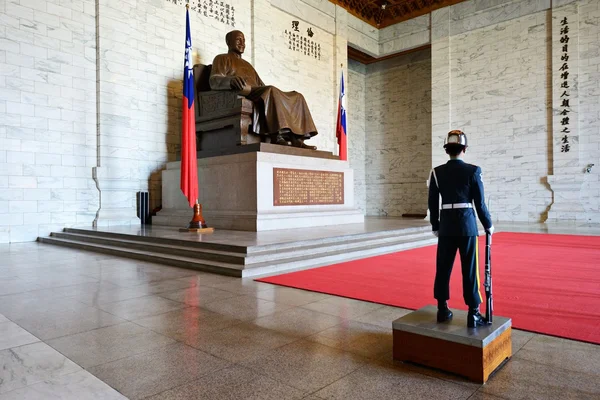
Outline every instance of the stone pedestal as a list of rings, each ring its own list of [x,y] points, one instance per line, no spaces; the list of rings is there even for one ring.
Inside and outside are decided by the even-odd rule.
[[[549,211],[547,222],[555,222],[559,221],[564,222],[581,220],[585,220],[585,210],[580,200],[582,186],[584,182],[585,178],[583,174],[564,174],[548,176],[547,180],[553,193],[553,202]]]
[[[459,310],[452,310],[454,314],[453,320],[446,323],[436,323],[437,308],[429,305],[393,321],[393,359],[400,361],[409,361],[457,374],[479,383],[485,383],[491,374],[507,360],[512,354],[511,327],[511,320],[507,318],[494,316],[494,322],[490,327],[466,328],[467,312]]]
[[[106,168],[93,167],[93,178],[100,193],[100,207],[96,216],[93,222],[93,227],[103,227],[125,225],[138,225],[141,223],[139,218],[137,217],[135,193],[140,190],[139,181],[114,177],[109,175]]]
[[[326,226],[356,223],[361,223],[365,220],[362,212],[354,207],[354,178],[348,162],[330,158],[321,158],[305,156],[312,153],[307,150],[293,149],[282,146],[260,144],[260,151],[246,152],[198,159],[199,200],[203,207],[203,214],[208,226],[230,230],[259,231]],[[343,181],[343,204],[328,204],[278,205],[276,189],[274,185],[274,174],[276,169],[290,169],[341,173]],[[180,189],[180,162],[167,163],[167,168],[162,174],[162,194],[163,208],[153,219],[153,224],[176,226],[185,226],[193,214]]]

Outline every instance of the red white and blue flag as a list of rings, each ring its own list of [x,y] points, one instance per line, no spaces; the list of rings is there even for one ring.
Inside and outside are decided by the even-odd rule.
[[[186,8],[186,31],[183,92],[182,136],[181,145],[181,175],[180,186],[182,191],[187,198],[191,208],[198,201],[198,177],[197,164],[196,141],[195,119],[194,108],[194,80],[192,58],[192,46],[190,28],[189,12]]]
[[[338,111],[337,125],[336,128],[336,136],[338,141],[339,149],[339,154],[340,160],[347,160],[347,142],[346,119],[345,98],[344,81],[343,72],[342,70]]]

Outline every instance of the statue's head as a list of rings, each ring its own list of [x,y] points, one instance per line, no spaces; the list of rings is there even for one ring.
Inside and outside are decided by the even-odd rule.
[[[234,52],[240,55],[244,53],[245,47],[245,39],[244,34],[238,30],[234,30],[226,34],[226,42],[228,46],[230,52]]]

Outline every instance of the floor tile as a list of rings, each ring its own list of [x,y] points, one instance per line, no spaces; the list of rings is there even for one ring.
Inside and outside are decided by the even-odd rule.
[[[125,321],[123,319],[93,307],[84,306],[80,308],[59,310],[55,308],[44,313],[30,315],[24,318],[15,319],[14,322],[42,340],[46,340],[68,335],[84,332],[99,328],[118,324]]]
[[[426,400],[433,399],[445,400],[450,399],[466,399],[474,393],[476,389],[471,389],[458,385],[422,375],[414,372],[409,369],[382,364],[371,364],[357,370],[315,393],[319,397],[326,399],[350,399],[363,400],[422,399]]]
[[[47,341],[48,344],[81,366],[87,368],[148,351],[155,348],[163,347],[174,342],[174,340],[149,330],[133,323],[124,323],[73,335]]]
[[[530,332],[515,329],[511,329],[512,354],[514,355],[521,350],[524,345],[526,344],[538,334]]]
[[[397,319],[412,312],[412,310],[401,308],[389,306],[383,306],[378,308],[373,311],[363,314],[356,316],[350,318],[356,321],[379,326],[386,328],[392,331],[392,323]]]
[[[242,362],[243,365],[261,374],[285,383],[298,389],[313,392],[327,386],[363,366],[366,360],[359,356],[316,343],[301,340],[276,349],[261,357]]]
[[[89,294],[93,295],[100,292],[118,288],[118,286],[114,284],[107,282],[88,282],[74,285],[64,286],[57,287],[50,289],[55,295],[62,297],[75,297],[80,296],[84,294]]]
[[[533,362],[571,371],[596,375],[600,383],[600,346],[592,344],[579,342],[571,340],[541,335],[537,335],[529,341],[523,347],[515,356],[515,357]]]
[[[153,295],[125,300],[117,302],[101,304],[97,305],[97,308],[118,316],[128,320],[133,320],[148,316],[155,315],[181,308],[186,307],[184,304]]]
[[[314,335],[307,337],[306,340],[317,342],[328,346],[333,347],[369,358],[377,358],[384,354],[391,354],[393,346],[393,338],[391,330],[375,325],[366,324],[354,321],[343,320],[340,324],[322,331]]]
[[[243,320],[252,320],[291,308],[291,306],[260,299],[250,296],[238,296],[232,298],[211,302],[203,306],[202,307],[212,311],[238,319]]]
[[[201,350],[232,362],[238,362],[248,359],[258,357],[267,353],[274,349],[289,344],[299,339],[295,336],[293,336],[257,326],[250,322],[232,326],[225,329],[192,335],[188,335],[185,339],[185,343]]]
[[[316,311],[337,316],[346,319],[352,319],[374,311],[383,307],[382,305],[341,297],[329,297],[329,298],[304,305],[301,307]]]
[[[281,312],[259,318],[253,321],[255,325],[292,336],[300,337],[305,337],[342,323],[344,320],[338,317],[301,308],[294,308]]]
[[[40,342],[0,351],[0,393],[8,392],[17,389],[42,381],[55,378],[62,375],[78,371],[80,367],[52,348],[44,343]]]
[[[178,280],[186,283],[187,287],[202,285],[202,286],[207,286],[230,283],[240,278],[209,273],[203,272],[197,272],[195,275],[187,277],[179,278]]]
[[[277,381],[258,374],[248,369],[238,366],[233,366],[202,377],[198,380],[149,398],[149,400],[162,400],[189,399],[204,400],[227,399],[262,400],[286,400],[303,399],[306,393]]]
[[[201,340],[198,335],[233,326],[242,322],[242,321],[216,313],[211,311],[196,307],[187,307],[185,308],[153,316],[135,320],[132,322],[147,328],[180,341],[194,344]]]
[[[0,297],[0,311],[7,317],[14,321],[18,319],[29,318],[37,316],[41,316],[47,313],[54,312],[61,312],[69,310],[85,309],[89,307],[74,299],[59,298],[52,291],[44,290],[9,295]]]
[[[505,400],[504,398],[500,397],[487,393],[479,391],[478,391],[472,395],[468,400]]]
[[[40,341],[40,340],[16,324],[12,322],[0,322],[0,350],[8,349],[14,347],[32,343]]]
[[[98,306],[103,304],[110,303],[148,296],[150,294],[146,286],[142,286],[122,287],[108,283],[113,286],[112,288],[80,293],[72,296],[72,298],[87,305]]]
[[[239,296],[240,295],[227,291],[221,290],[206,286],[193,286],[185,289],[160,293],[159,296],[164,298],[183,303],[190,306],[201,306],[213,302]]]
[[[251,295],[253,296],[257,294],[262,291],[270,291],[274,290],[277,286],[270,284],[256,281],[251,278],[238,278],[238,279],[224,283],[213,283],[207,285],[215,288],[232,292],[238,294]]]
[[[480,391],[507,399],[530,400],[557,400],[572,399],[583,400],[600,398],[600,387],[597,374],[590,374],[569,371],[552,366],[533,362],[514,357],[492,377]]]
[[[79,301],[89,305],[96,305],[125,300],[176,290],[186,286],[185,284],[177,280],[173,279],[148,284],[144,283],[136,286],[122,287],[109,282],[102,282],[102,287],[97,290],[92,290],[85,292],[81,292],[71,295]]]
[[[286,304],[293,306],[299,306],[318,301],[330,297],[330,295],[287,287],[279,286],[275,286],[270,290],[263,290],[256,293],[256,297],[274,302]]]
[[[58,273],[55,271],[45,271],[45,272],[24,279],[28,282],[33,284],[41,288],[58,288],[58,287],[75,285],[85,283],[93,283],[97,282],[97,279],[87,276],[70,273]]]
[[[88,369],[91,373],[117,390],[124,395],[131,399],[139,399],[160,393],[187,383],[204,375],[224,368],[230,364],[225,361],[217,358],[180,343],[176,343],[165,347],[98,366]]]
[[[43,289],[41,287],[18,277],[8,277],[4,278],[0,278],[0,296],[15,294],[38,289]]]
[[[126,398],[106,384],[85,370],[65,375],[53,379],[44,381],[27,387],[2,394],[0,394],[0,400],[54,400],[58,399],[65,400],[126,400]]]

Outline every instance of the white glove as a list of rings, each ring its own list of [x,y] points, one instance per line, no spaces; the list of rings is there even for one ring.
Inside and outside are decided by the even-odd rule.
[[[485,230],[486,232],[487,233],[491,235],[493,235],[493,234],[495,230],[494,226],[492,225],[489,229]]]
[[[439,232],[437,231],[432,231],[432,232],[435,237],[439,237]]]

